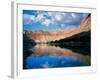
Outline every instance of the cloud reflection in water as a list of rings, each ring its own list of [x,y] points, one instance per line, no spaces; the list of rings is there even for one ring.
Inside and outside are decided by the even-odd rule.
[[[59,67],[67,67],[78,66],[82,66],[83,64],[81,61],[75,58],[65,57],[56,57],[48,56],[36,57],[32,55],[31,54],[28,58],[27,56],[26,62],[26,66],[28,69],[37,68],[46,68]]]

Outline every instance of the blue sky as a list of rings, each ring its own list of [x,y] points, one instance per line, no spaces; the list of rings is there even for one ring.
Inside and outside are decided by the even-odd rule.
[[[46,11],[41,11],[27,10],[23,10],[23,28],[24,30],[33,31],[39,30],[48,31],[55,30],[60,29],[58,30],[68,29],[72,28],[77,27],[80,25],[81,21],[83,21],[89,13],[82,13],[68,12],[60,12]]]

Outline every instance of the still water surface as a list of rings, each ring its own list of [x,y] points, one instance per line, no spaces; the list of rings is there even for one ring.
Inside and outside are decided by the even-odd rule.
[[[25,68],[28,69],[44,68],[50,68],[65,67],[72,67],[85,66],[89,66],[90,64],[90,56],[88,55],[84,55],[80,53],[73,52],[71,49],[63,48],[55,46],[51,46],[46,44],[37,44],[37,45],[33,47],[30,49],[32,52],[32,54],[31,54],[25,58],[24,63]]]

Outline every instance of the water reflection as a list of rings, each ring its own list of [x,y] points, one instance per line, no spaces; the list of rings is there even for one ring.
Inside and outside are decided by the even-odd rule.
[[[62,48],[53,46],[50,46],[46,44],[39,44],[37,45],[32,48],[31,47],[32,54],[31,54],[27,57],[26,57],[24,61],[24,65],[26,69],[41,68],[48,68],[63,67],[68,67],[83,66],[89,66],[90,64],[90,56],[77,53],[74,52],[69,49]]]

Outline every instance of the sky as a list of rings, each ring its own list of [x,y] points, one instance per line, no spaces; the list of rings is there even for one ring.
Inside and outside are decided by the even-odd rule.
[[[40,30],[44,31],[59,30],[68,29],[72,28],[79,27],[80,23],[86,18],[89,13],[82,13],[68,12],[63,12],[49,11],[40,11],[36,10],[38,11],[34,10],[23,10],[23,28],[24,30],[33,31]]]

